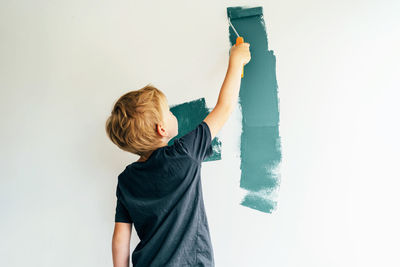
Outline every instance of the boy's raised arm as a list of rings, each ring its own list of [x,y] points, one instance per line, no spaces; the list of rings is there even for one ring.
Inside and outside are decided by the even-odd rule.
[[[132,227],[132,223],[128,223],[116,222],[115,224],[112,242],[113,267],[129,267],[130,251],[130,244]]]
[[[242,43],[231,47],[230,54],[229,63],[226,75],[220,91],[216,106],[214,108],[208,115],[204,120],[210,128],[211,136],[212,140],[226,122],[231,114],[237,102],[238,97],[240,88],[241,81],[242,67],[250,61],[251,57],[249,49],[250,43]]]

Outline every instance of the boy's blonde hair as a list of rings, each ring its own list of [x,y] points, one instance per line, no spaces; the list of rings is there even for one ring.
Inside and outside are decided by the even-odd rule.
[[[163,119],[162,105],[167,105],[167,100],[165,95],[153,85],[149,84],[138,90],[129,92],[123,95],[118,99],[113,108],[109,117],[106,122],[106,132],[111,141],[123,150],[145,157],[147,157],[150,153],[161,145],[161,140],[156,127],[157,124],[163,124],[164,118]]]

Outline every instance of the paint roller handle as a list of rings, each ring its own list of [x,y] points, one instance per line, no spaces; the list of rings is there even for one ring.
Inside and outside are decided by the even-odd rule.
[[[244,38],[239,36],[238,36],[236,40],[236,45],[235,43],[236,46],[242,43],[244,43]],[[244,66],[242,68],[242,72],[241,76],[243,79]]]

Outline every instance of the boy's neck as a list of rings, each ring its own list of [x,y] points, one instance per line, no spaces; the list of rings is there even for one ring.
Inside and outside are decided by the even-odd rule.
[[[168,143],[162,143],[162,145],[154,150],[145,157],[141,156],[136,162],[142,162],[146,161],[155,150],[162,147],[167,146],[168,146]]]

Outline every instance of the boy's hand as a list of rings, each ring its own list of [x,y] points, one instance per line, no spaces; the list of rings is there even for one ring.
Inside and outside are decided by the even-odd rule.
[[[237,45],[232,46],[230,50],[230,55],[229,62],[241,65],[245,65],[246,64],[250,61],[251,57],[250,51],[249,48],[250,44],[245,42]]]

